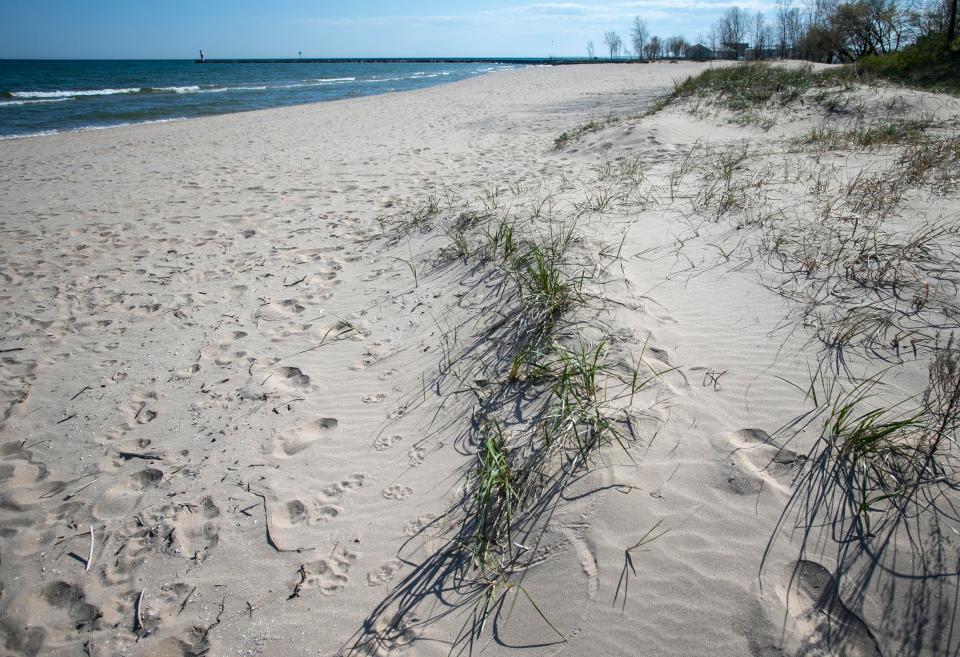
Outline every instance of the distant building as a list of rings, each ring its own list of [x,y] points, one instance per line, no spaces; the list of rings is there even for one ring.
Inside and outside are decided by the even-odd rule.
[[[701,44],[695,44],[687,47],[686,52],[686,58],[691,60],[700,61],[705,61],[714,59],[714,52],[709,48]]]

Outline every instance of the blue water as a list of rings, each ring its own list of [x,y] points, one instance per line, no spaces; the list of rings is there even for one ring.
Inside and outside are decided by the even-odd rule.
[[[40,61],[0,60],[0,138],[5,138],[178,119],[331,100],[382,93],[416,89],[475,76],[499,68],[513,68],[506,65],[466,63],[292,63],[196,64],[190,61]]]

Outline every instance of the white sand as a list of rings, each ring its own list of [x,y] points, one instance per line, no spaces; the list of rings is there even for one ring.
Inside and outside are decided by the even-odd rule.
[[[471,320],[468,267],[436,266],[436,251],[448,243],[441,230],[399,236],[392,221],[430,194],[475,196],[502,184],[587,187],[599,154],[639,156],[661,194],[672,171],[699,138],[722,143],[782,136],[674,112],[587,136],[559,153],[551,150],[555,136],[589,119],[641,110],[647,101],[703,64],[539,68],[504,72],[422,91],[170,123],[0,142],[0,495],[0,633],[10,654],[89,655],[334,655],[351,644],[381,600],[435,545],[405,542],[455,501],[465,455],[456,439],[469,417],[468,399],[445,406],[428,385],[444,355],[441,333]],[[622,259],[602,291],[612,302],[604,319],[618,337],[618,356],[645,354],[669,373],[637,402],[649,414],[631,460],[614,450],[580,488],[595,492],[562,505],[524,587],[568,641],[561,642],[521,595],[498,628],[497,641],[479,640],[491,654],[571,655],[739,655],[822,654],[823,616],[847,630],[837,654],[874,655],[870,633],[889,656],[913,640],[919,654],[945,654],[958,640],[945,637],[955,612],[948,586],[912,621],[900,591],[818,609],[813,592],[821,573],[812,565],[787,594],[798,546],[782,533],[761,575],[760,561],[790,493],[791,466],[768,468],[777,450],[761,441],[807,407],[791,380],[803,384],[810,356],[805,329],[783,326],[791,305],[764,287],[755,267],[721,266],[706,237],[682,257],[672,247],[691,230],[676,213],[652,207],[591,216],[579,226],[594,242],[623,243]],[[414,655],[446,654],[465,614],[422,626],[440,607],[428,596],[408,615],[409,632],[381,650]],[[624,557],[659,520],[669,533]],[[906,389],[922,385],[925,363],[918,362],[901,378]],[[89,572],[85,571],[92,529],[95,539]],[[834,570],[828,545],[820,563]]]

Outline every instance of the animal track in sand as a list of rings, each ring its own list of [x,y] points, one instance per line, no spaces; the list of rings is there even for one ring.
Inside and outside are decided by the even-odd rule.
[[[322,523],[332,520],[340,515],[341,509],[335,505],[325,504],[317,500],[307,502],[297,499],[288,501],[285,505],[286,518],[278,517],[274,513],[274,519],[280,525],[295,525],[304,524],[313,525]]]
[[[418,467],[424,462],[426,455],[426,449],[418,446],[413,446],[408,451],[407,455],[409,464],[413,467]]]
[[[383,436],[379,437],[374,441],[373,446],[374,450],[379,451],[384,451],[391,448],[396,444],[402,441],[403,437],[399,435],[392,435],[390,436]]]
[[[384,371],[377,377],[381,380],[387,380],[393,377],[393,376],[399,371],[395,368]]]
[[[338,547],[329,559],[322,559],[303,564],[303,581],[299,588],[308,589],[317,588],[323,596],[331,596],[343,589],[349,582],[348,573],[357,559],[357,555],[342,547]]]
[[[397,559],[392,559],[381,564],[367,573],[367,586],[376,586],[385,584],[392,580],[402,567],[403,563]]]
[[[355,490],[363,486],[366,476],[361,473],[355,473],[341,480],[322,489],[321,493],[329,498],[336,498],[342,496],[345,492]]]
[[[208,553],[218,545],[220,529],[217,519],[220,515],[220,509],[211,497],[207,496],[196,501],[169,504],[146,511],[142,511],[135,517],[127,520],[122,531],[128,540],[117,553],[118,558],[103,566],[106,579],[113,579],[113,572],[124,576],[132,572],[138,561],[142,562],[150,550],[193,560],[202,561]]]
[[[385,499],[398,500],[402,500],[408,498],[413,492],[412,488],[400,485],[394,485],[383,489],[381,494]]]
[[[432,529],[439,516],[435,514],[428,513],[420,516],[412,520],[405,523],[402,527],[403,533],[411,537],[415,536],[428,529]]]
[[[376,363],[377,359],[371,356],[366,356],[348,366],[351,371],[359,372]]]
[[[278,458],[288,458],[302,452],[326,434],[337,428],[339,421],[334,418],[319,418],[302,427],[287,431],[277,435],[273,439],[274,444],[273,455]]]
[[[200,352],[200,359],[205,360],[213,360],[217,365],[224,366],[229,365],[244,357],[247,352],[240,351],[231,353],[232,346],[237,341],[246,337],[248,334],[242,331],[233,331],[228,335],[224,336],[202,348]]]
[[[132,402],[132,422],[142,425],[151,422],[158,417],[159,412],[150,407],[159,399],[155,390],[147,390],[145,391],[138,391],[134,393],[131,400]]]
[[[360,474],[353,474],[335,483],[324,487],[317,496],[308,498],[304,497],[293,498],[271,508],[271,519],[276,527],[289,527],[297,525],[315,525],[327,522],[339,517],[343,509],[335,503],[347,492],[360,488],[363,484],[366,475]]]
[[[266,321],[284,321],[298,316],[306,310],[306,306],[296,299],[287,299],[278,301],[271,301],[263,305],[256,313],[255,318]]]
[[[190,379],[201,370],[200,364],[196,363],[187,367],[176,370],[173,374],[173,378],[177,380],[188,380]]]

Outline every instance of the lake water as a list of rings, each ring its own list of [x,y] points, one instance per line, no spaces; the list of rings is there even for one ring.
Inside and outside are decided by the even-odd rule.
[[[515,68],[516,64],[363,62],[359,63],[237,63],[199,64],[189,61],[42,61],[0,60],[0,139],[83,129],[93,129],[285,106],[414,89],[465,79],[498,69]]]

